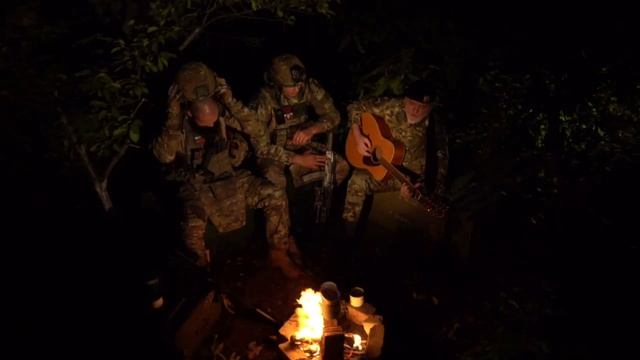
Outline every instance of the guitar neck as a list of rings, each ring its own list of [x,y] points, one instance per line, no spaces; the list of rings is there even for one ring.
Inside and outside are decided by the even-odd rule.
[[[380,157],[376,160],[378,160],[380,164],[384,166],[388,171],[392,175],[397,179],[405,184],[411,188],[413,188],[413,185],[407,176],[399,170],[392,164],[382,157]]]
[[[399,170],[393,163],[383,156],[383,148],[373,141],[373,150],[370,159],[366,157],[362,157],[358,151],[356,141],[352,140],[347,142],[347,156],[354,158],[353,162],[360,165],[358,167],[368,170],[376,180],[381,181],[389,174],[406,186],[411,194],[413,199],[417,201],[419,205],[425,208],[427,213],[438,218],[442,218],[447,214],[448,206],[436,197],[428,195],[415,186],[408,175]],[[385,145],[385,149],[389,152],[387,155],[394,155],[393,151],[399,151],[396,147],[390,148]],[[378,165],[381,165],[387,172],[382,171]],[[403,151],[399,154],[404,154],[404,149],[400,149]],[[384,141],[382,138],[377,140]]]

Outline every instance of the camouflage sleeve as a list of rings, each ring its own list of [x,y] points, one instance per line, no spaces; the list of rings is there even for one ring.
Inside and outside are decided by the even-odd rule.
[[[241,125],[252,122],[255,117],[255,113],[250,108],[246,106],[239,100],[234,97],[230,87],[227,83],[225,79],[216,75],[216,88],[214,91],[216,95],[223,104],[235,118],[239,121]]]
[[[347,106],[347,110],[349,118],[349,128],[355,123],[359,123],[362,113],[369,112],[382,117],[386,117],[385,116],[386,111],[389,107],[390,100],[387,98],[378,98],[366,100],[356,101]]]
[[[221,101],[226,107],[232,115],[232,119],[230,119],[228,125],[248,135],[251,143],[255,150],[257,156],[261,157],[274,159],[287,164],[291,164],[291,159],[295,154],[286,150],[282,147],[271,144],[268,128],[268,124],[271,118],[271,108],[268,104],[267,93],[262,90],[257,100],[246,106],[240,101],[234,97],[230,88],[225,79],[216,75],[216,87],[215,92]]]
[[[268,139],[266,126],[265,126],[257,121],[254,116],[241,119],[234,116],[225,117],[225,125],[235,130],[240,133],[249,140],[257,156],[264,157],[265,152],[268,151],[270,145],[266,140]],[[248,153],[244,156],[248,155]]]
[[[268,127],[272,116],[273,110],[269,100],[269,95],[266,91],[262,90],[256,99],[250,104],[250,108],[254,113],[254,119],[248,124],[249,128],[246,132],[250,135],[252,144],[256,150],[257,157],[272,159],[290,165],[295,154],[281,146],[276,145],[271,143],[270,133]]]
[[[169,163],[173,161],[178,153],[184,148],[184,135],[183,131],[173,129],[165,125],[159,137],[154,140],[152,145],[152,149],[155,156],[161,163]]]
[[[250,151],[249,145],[246,139],[247,135],[238,131],[232,128],[228,133],[229,149],[229,153],[231,161],[232,166],[235,168],[239,167],[250,154],[251,150]]]
[[[243,107],[246,110],[240,118],[234,114],[228,118],[227,125],[245,134],[249,137],[251,143],[257,153],[263,151],[263,149],[269,145],[267,141],[268,137],[268,131],[265,125],[259,122],[256,117],[255,112],[248,107]]]
[[[315,111],[318,116],[318,122],[322,127],[322,131],[325,132],[335,129],[340,123],[340,115],[334,104],[333,99],[315,79],[309,79],[309,87],[310,93],[309,100]]]
[[[223,117],[219,120],[225,121],[224,122],[225,127],[228,127],[238,131],[244,131],[240,122],[236,117],[227,115]]]

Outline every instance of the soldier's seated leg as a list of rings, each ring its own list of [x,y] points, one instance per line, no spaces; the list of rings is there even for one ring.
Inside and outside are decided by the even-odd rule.
[[[182,226],[183,240],[187,248],[195,258],[196,265],[200,267],[208,270],[210,265],[210,260],[209,253],[206,247],[204,236],[207,222],[204,210],[191,207],[186,209],[186,214]]]
[[[262,158],[258,160],[258,166],[262,173],[268,180],[279,188],[286,189],[287,183],[287,178],[285,172],[285,164],[271,159],[266,159]]]
[[[266,223],[266,236],[269,243],[269,259],[272,266],[280,269],[288,278],[297,278],[302,272],[292,259],[300,256],[296,246],[290,242],[295,241],[289,234],[290,226],[289,211],[287,198],[283,189],[278,187],[266,180],[253,176],[247,177],[243,186],[246,190],[247,207],[252,208],[263,209]]]
[[[339,185],[346,179],[348,175],[350,170],[350,166],[346,160],[342,156],[338,155],[336,155],[336,161],[335,174],[336,184]]]

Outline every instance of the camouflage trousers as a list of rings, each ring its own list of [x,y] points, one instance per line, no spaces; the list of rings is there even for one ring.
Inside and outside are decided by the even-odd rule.
[[[215,192],[209,185],[200,183],[188,183],[183,186],[179,195],[184,205],[184,212],[182,224],[182,236],[187,248],[197,256],[199,265],[206,265],[209,261],[204,238],[207,222],[211,220],[221,233],[243,226],[246,219],[246,209],[263,209],[266,222],[266,236],[271,249],[289,249],[289,232],[290,224],[288,202],[285,192],[264,179],[250,175],[236,176],[231,179],[238,196],[232,196],[230,201],[217,199]]]
[[[400,190],[402,183],[394,178],[389,179],[381,182],[375,180],[367,170],[355,169],[348,183],[346,197],[343,212],[343,219],[349,222],[356,223],[359,219],[365,202],[367,197],[377,192],[383,192],[396,191]]]
[[[270,159],[262,158],[258,160],[258,165],[265,177],[279,188],[284,189],[287,184],[287,178],[285,172],[286,165],[284,163]],[[314,170],[293,164],[288,167],[292,176],[293,186],[296,187],[315,181],[322,181],[324,176],[323,170]],[[346,178],[350,168],[348,162],[342,157],[336,154],[335,161],[335,174],[336,182],[339,186]]]

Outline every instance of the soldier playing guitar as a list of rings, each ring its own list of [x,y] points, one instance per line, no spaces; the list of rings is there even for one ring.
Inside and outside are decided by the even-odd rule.
[[[376,192],[400,190],[403,196],[422,205],[430,215],[443,218],[448,208],[436,199],[443,198],[448,156],[446,136],[439,118],[432,110],[436,106],[431,97],[432,93],[426,82],[418,82],[408,88],[404,98],[386,98],[355,102],[348,107],[351,129],[347,139],[346,154],[348,160],[356,169],[349,181],[343,215],[347,223],[354,223],[358,221],[366,197]]]

